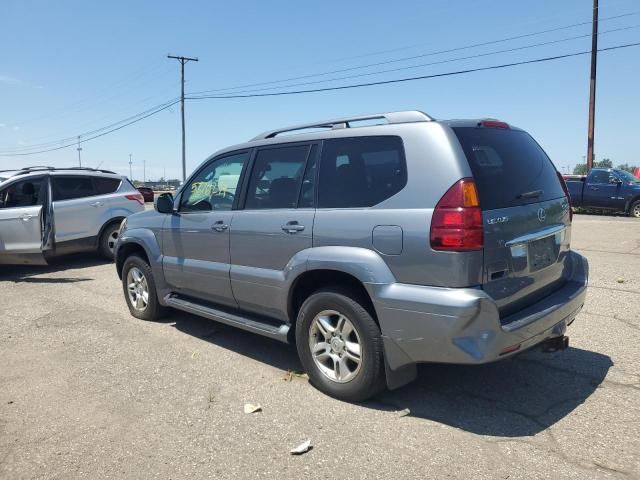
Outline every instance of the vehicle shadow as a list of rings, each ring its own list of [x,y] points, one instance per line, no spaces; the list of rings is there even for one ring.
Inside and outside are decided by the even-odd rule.
[[[162,322],[173,324],[174,328],[182,332],[234,352],[285,371],[301,371],[302,367],[299,361],[295,347],[284,343],[254,334],[204,318],[175,310]]]
[[[386,391],[369,401],[362,403],[361,407],[393,412],[409,409],[411,416],[444,424],[480,435],[503,437],[531,436],[543,431],[562,419],[587,400],[603,381],[613,363],[607,355],[577,348],[570,348],[562,352],[546,353],[536,350],[525,352],[517,357],[486,365],[474,366],[431,364],[419,366],[418,377],[413,383],[394,391]],[[180,331],[255,360],[286,371],[298,371],[302,369],[294,347],[196,316],[176,312],[166,320]]]
[[[45,278],[38,277],[38,275],[61,272],[68,270],[79,269],[96,266],[109,264],[111,262],[93,253],[80,253],[56,258],[49,260],[49,265],[0,265],[0,281],[11,281],[17,283],[49,283],[56,284],[81,282],[93,280],[90,278],[77,277]]]

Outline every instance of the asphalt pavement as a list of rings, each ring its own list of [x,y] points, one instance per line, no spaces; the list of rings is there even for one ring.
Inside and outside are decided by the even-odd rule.
[[[569,330],[571,348],[551,355],[532,350],[514,359],[483,366],[423,365],[416,382],[363,404],[349,404],[326,397],[308,384],[292,347],[177,311],[160,323],[144,322],[129,316],[114,266],[88,254],[67,258],[46,267],[0,267],[0,479],[104,479],[299,478],[472,479],[640,478],[640,221],[622,217],[576,215],[573,228],[573,247],[590,258],[591,276],[586,306]],[[290,456],[289,450],[310,438],[313,448],[301,456]],[[261,404],[261,412],[244,414],[245,403]]]

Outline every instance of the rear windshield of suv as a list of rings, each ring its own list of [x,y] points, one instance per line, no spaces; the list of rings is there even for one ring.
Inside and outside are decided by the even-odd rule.
[[[453,129],[461,144],[470,166],[478,191],[481,207],[484,211],[515,206],[563,197],[564,193],[555,168],[543,150],[528,133],[519,130],[479,127],[454,127]]]

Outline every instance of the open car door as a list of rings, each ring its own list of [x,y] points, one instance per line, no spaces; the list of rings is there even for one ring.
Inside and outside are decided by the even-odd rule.
[[[53,229],[53,221],[51,203],[51,190],[47,176],[17,179],[3,187],[0,191],[0,264],[20,264],[47,265],[46,254],[52,249]]]

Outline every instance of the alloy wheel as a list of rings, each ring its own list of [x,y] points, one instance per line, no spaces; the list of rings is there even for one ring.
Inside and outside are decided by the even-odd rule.
[[[363,355],[360,338],[352,322],[343,314],[334,310],[324,310],[317,314],[311,323],[309,331],[309,345],[312,357],[317,368],[329,379],[338,383],[346,383],[354,379],[360,370],[363,359]]]
[[[136,311],[144,311],[147,307],[149,300],[149,289],[147,281],[142,271],[136,267],[132,267],[127,274],[127,290],[130,303]]]

